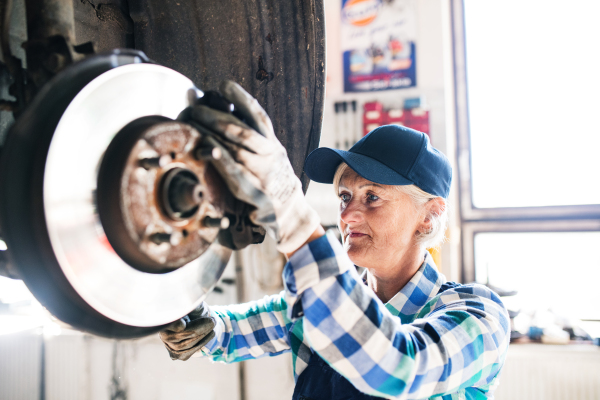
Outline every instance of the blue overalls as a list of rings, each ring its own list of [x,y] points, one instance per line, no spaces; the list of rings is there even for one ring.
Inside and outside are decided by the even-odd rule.
[[[293,395],[292,400],[356,400],[381,399],[381,397],[371,396],[361,392],[357,389],[345,378],[332,368],[315,352],[314,352],[310,358],[308,365],[298,378]],[[446,282],[440,287],[439,294],[458,285],[456,282]]]

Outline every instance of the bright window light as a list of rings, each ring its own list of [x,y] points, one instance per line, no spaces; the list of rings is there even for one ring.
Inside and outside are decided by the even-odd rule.
[[[14,303],[25,302],[34,300],[33,296],[26,286],[23,281],[7,278],[0,276],[0,303],[9,304]]]
[[[600,277],[600,253],[596,250],[600,241],[600,232],[546,232],[542,233],[480,233],[475,236],[475,263],[477,282],[488,283],[506,290],[518,290],[520,305],[523,309],[551,309],[560,315],[583,319],[600,320],[600,292],[597,287]]]
[[[598,50],[600,1],[594,0],[508,0],[496,1],[464,0],[469,112],[471,143],[472,189],[474,206],[480,208],[600,204],[600,124],[597,119],[600,108],[600,54]]]

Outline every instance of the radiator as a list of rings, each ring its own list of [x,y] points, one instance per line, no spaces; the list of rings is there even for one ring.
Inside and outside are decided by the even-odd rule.
[[[118,368],[123,388],[127,389],[130,400],[169,400],[176,397],[181,400],[196,399],[198,393],[204,393],[206,398],[223,399],[235,399],[239,390],[237,379],[237,365],[210,364],[205,360],[193,359],[185,363],[170,361],[157,336],[140,342],[126,341],[116,344],[112,341],[79,334],[47,337],[43,348],[42,335],[22,332],[15,335],[0,335],[0,400],[97,400],[110,399],[115,363]],[[511,345],[496,394],[496,400],[600,400],[600,347],[586,346],[525,345]],[[42,371],[41,367],[42,349],[45,354],[45,374],[44,397],[41,396]],[[248,385],[264,384],[267,379],[262,380],[259,372]],[[117,348],[119,357],[113,359]]]
[[[37,400],[41,398],[42,377],[42,335],[33,333],[25,334],[21,332],[17,334],[0,335],[0,400]]]
[[[85,397],[88,373],[87,364],[87,349],[85,346],[83,335],[62,335],[60,336],[51,336],[46,339],[45,349],[46,353],[45,360],[45,366],[46,395],[44,400],[82,400],[88,398]]]
[[[500,377],[500,384],[496,392],[496,400],[600,400],[600,347],[581,345],[567,345],[518,344],[510,346],[505,366]]]

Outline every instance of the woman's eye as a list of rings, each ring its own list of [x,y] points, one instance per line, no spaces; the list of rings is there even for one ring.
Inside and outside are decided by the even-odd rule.
[[[378,200],[379,198],[379,197],[373,194],[369,194],[367,195],[367,199],[369,202],[373,202]]]
[[[339,195],[341,201],[345,203],[347,203],[350,199],[350,195],[348,194],[343,193]]]

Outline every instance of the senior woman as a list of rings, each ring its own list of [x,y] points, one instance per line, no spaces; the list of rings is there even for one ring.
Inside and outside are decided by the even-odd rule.
[[[233,362],[292,351],[296,384],[293,399],[365,399],[379,397],[406,399],[440,398],[445,399],[477,399],[492,398],[507,351],[509,339],[508,315],[498,296],[485,287],[477,284],[462,285],[450,282],[439,272],[426,248],[438,245],[443,238],[447,217],[446,203],[451,181],[451,168],[446,157],[430,145],[427,135],[404,127],[386,126],[373,130],[348,151],[318,148],[306,160],[305,171],[312,180],[332,184],[340,200],[338,220],[343,246],[333,237],[325,235],[316,214],[305,201],[300,185],[263,109],[238,85],[226,81],[220,90],[245,117],[246,124],[230,115],[200,106],[191,112],[196,123],[216,133],[228,147],[233,159],[215,163],[235,196],[258,207],[250,218],[266,228],[278,241],[278,249],[289,258],[283,272],[285,291],[258,301],[227,307],[203,306],[159,334],[173,359],[187,359],[196,351],[216,361]],[[367,275],[359,278],[355,266],[365,267]]]

